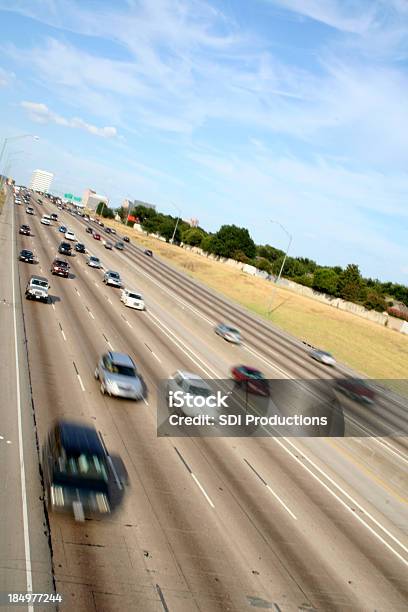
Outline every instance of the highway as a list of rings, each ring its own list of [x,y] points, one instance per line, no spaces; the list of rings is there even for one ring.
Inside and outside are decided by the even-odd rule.
[[[60,210],[59,217],[107,268],[119,271],[127,286],[142,292],[148,309],[142,313],[123,307],[118,290],[102,284],[103,271],[86,267],[84,254],[70,257],[71,275],[68,279],[51,276],[49,269],[61,239],[57,223],[50,227],[40,225],[41,213],[57,211],[50,203],[40,206],[34,198],[36,216],[30,217],[9,198],[1,216],[4,260],[12,263],[0,274],[4,313],[0,322],[8,357],[1,373],[4,388],[11,390],[5,406],[4,432],[14,444],[0,444],[0,453],[16,497],[10,499],[10,485],[2,493],[0,505],[7,527],[1,538],[17,532],[18,536],[2,548],[1,589],[25,589],[27,559],[23,531],[23,507],[18,438],[18,406],[23,402],[21,435],[27,467],[29,528],[34,531],[28,547],[37,551],[34,589],[55,590],[63,596],[62,610],[239,611],[258,609],[291,610],[406,610],[408,590],[407,475],[408,454],[403,438],[294,439],[274,438],[158,438],[156,432],[157,386],[179,369],[195,372],[205,378],[228,378],[232,364],[247,363],[262,370],[270,378],[328,378],[327,370],[309,359],[305,346],[203,287],[156,258],[149,259],[135,245],[126,245],[124,252],[110,251],[84,231],[87,223]],[[75,523],[70,515],[46,515],[40,499],[42,494],[35,440],[43,441],[53,421],[59,417],[90,422],[101,432],[108,448],[122,457],[130,478],[122,506],[106,519]],[[102,396],[93,374],[99,355],[112,348],[132,355],[149,390],[144,401],[132,402]],[[52,304],[24,301],[14,304],[11,279],[12,269],[22,292],[29,276],[35,272],[51,279]],[[213,333],[214,324],[224,319],[237,325],[244,333],[244,346],[231,346]],[[33,250],[39,263],[32,265],[16,262],[16,254],[22,247]],[[17,328],[21,398],[17,397],[14,333],[14,316]],[[404,407],[393,406],[387,418],[394,427],[404,423]],[[8,570],[18,558],[21,581],[11,584]],[[46,534],[33,526],[50,523],[52,562]],[[34,232],[31,237],[17,235],[20,223],[28,223]],[[36,427],[32,421],[31,400]]]

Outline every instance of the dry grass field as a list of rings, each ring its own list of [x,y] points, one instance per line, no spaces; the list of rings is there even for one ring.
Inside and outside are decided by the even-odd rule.
[[[259,278],[254,278],[235,269],[151,237],[147,237],[129,228],[125,228],[116,222],[108,222],[122,234],[131,236],[133,241],[141,246],[150,248],[158,255],[189,275],[269,320],[275,325],[300,339],[333,353],[337,359],[361,373],[373,378],[382,379],[408,379],[408,337],[404,335],[366,320],[281,288],[274,288],[272,307],[272,315],[267,314],[270,307],[273,287],[271,283]]]

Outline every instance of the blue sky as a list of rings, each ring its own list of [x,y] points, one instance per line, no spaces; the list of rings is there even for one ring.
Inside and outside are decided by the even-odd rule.
[[[408,284],[408,3],[404,0],[213,0],[129,0],[110,2],[81,0],[0,0],[1,39],[0,44],[0,138],[27,133],[39,135],[40,141],[16,140],[9,148],[9,163],[18,182],[27,183],[32,169],[46,169],[55,173],[54,189],[80,195],[87,186],[109,196],[115,206],[126,196],[155,203],[164,211],[175,214],[177,205],[185,218],[198,217],[201,225],[211,231],[228,222],[248,227],[256,242],[285,247],[288,238],[272,218],[284,225],[293,236],[292,254],[310,257],[325,265],[357,263],[365,275]]]

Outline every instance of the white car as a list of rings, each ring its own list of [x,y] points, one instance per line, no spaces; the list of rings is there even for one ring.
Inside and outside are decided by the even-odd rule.
[[[65,238],[68,240],[74,241],[76,240],[76,236],[75,236],[74,232],[73,232],[69,230],[65,233]]]
[[[49,226],[52,224],[51,218],[47,215],[43,215],[43,217],[41,219],[41,224],[43,224]]]
[[[323,350],[317,349],[310,351],[310,356],[317,361],[325,365],[334,366],[336,365],[336,361],[334,357],[328,352]]]
[[[87,263],[88,266],[99,269],[103,267],[102,266],[101,262],[98,257],[94,256],[89,256],[86,263]]]
[[[124,304],[126,306],[139,310],[145,310],[146,308],[142,295],[136,292],[126,288],[121,291],[121,300]]]

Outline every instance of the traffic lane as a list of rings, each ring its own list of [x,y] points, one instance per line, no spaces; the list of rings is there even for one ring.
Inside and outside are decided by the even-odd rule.
[[[352,498],[348,499],[337,489],[332,488],[338,497],[347,502],[348,510],[333,496],[327,496],[327,490],[322,483],[329,484],[322,474],[315,472],[321,482],[316,481],[316,486],[311,486],[310,473],[297,469],[299,464],[295,461],[284,461],[280,452],[276,454],[269,440],[247,440],[238,439],[237,448],[245,449],[245,458],[281,499],[303,524],[296,522],[285,545],[298,551],[305,550],[308,559],[317,565],[321,562],[326,575],[344,582],[339,592],[345,597],[354,597],[360,603],[355,609],[389,609],[402,610],[407,597],[407,572],[408,556],[403,546],[407,547],[407,537],[366,502],[362,511],[357,495],[352,491]],[[267,498],[269,491],[254,472],[254,477]],[[343,485],[343,489],[347,494],[350,488],[332,472],[331,476]],[[316,460],[316,464],[330,474],[323,462]],[[303,548],[302,537],[307,538],[307,545]],[[365,520],[370,529],[361,523],[360,518]],[[372,530],[376,532],[384,542],[375,537]],[[390,534],[397,537],[398,543],[385,530],[389,530]],[[277,501],[276,497],[270,496],[275,505]],[[275,466],[271,470],[271,457]],[[376,524],[376,519],[385,529]],[[390,544],[395,552],[385,545]],[[375,519],[370,521],[369,514]]]
[[[25,592],[31,588],[35,592],[53,593],[52,567],[47,528],[41,496],[41,486],[34,421],[31,409],[30,384],[26,363],[24,327],[21,318],[21,303],[18,288],[18,272],[16,260],[16,230],[14,202],[9,192],[0,220],[0,253],[2,261],[7,262],[0,272],[0,294],[2,298],[0,305],[0,336],[3,340],[0,374],[2,419],[0,431],[0,462],[2,466],[2,489],[0,497],[0,515],[2,519],[2,528],[0,532],[0,589],[3,593],[15,591]]]
[[[336,448],[339,459],[335,468],[336,473],[341,480],[348,483],[352,490],[359,492],[360,496],[368,502],[371,508],[375,507],[381,517],[385,517],[392,525],[391,532],[394,526],[407,537],[408,533],[408,499],[406,493],[408,489],[408,476],[407,469],[396,462],[388,452],[379,443],[376,449],[364,439],[351,439],[340,440],[334,439],[326,439],[324,444],[320,444],[315,440],[308,440],[303,442],[321,462],[325,462],[327,451],[327,446]]]
[[[318,573],[319,573],[319,572],[318,571]]]
[[[114,291],[114,290],[113,289],[113,291]],[[191,369],[191,368],[190,367],[190,369]]]
[[[334,459],[335,461],[335,456]],[[190,367],[190,369],[191,369],[191,368]]]
[[[191,516],[194,516],[198,513],[194,512],[190,512]],[[125,428],[126,432],[129,430],[129,427],[127,427]],[[143,452],[143,456],[146,456],[146,452]],[[150,459],[149,464],[151,464],[151,460]],[[79,330],[82,332],[83,332],[83,330]],[[61,280],[61,282],[65,282],[63,281]],[[83,335],[81,332],[81,336]],[[65,298],[64,301],[65,303]]]

